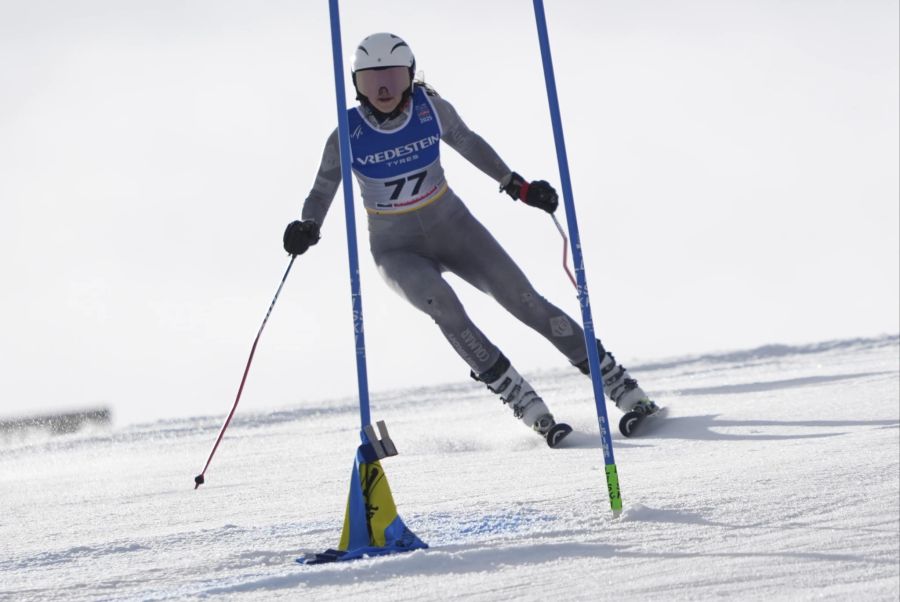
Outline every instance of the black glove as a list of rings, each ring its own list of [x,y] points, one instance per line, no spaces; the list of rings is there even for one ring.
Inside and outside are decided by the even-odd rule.
[[[521,200],[529,205],[543,210],[551,214],[558,208],[558,196],[554,188],[547,181],[534,181],[530,183],[526,181],[516,172],[512,172],[510,180],[501,190],[507,193],[515,200]]]
[[[304,221],[293,221],[286,227],[283,238],[283,244],[285,251],[292,255],[299,255],[305,253],[309,247],[316,244],[320,238],[320,227],[314,220],[306,220]]]

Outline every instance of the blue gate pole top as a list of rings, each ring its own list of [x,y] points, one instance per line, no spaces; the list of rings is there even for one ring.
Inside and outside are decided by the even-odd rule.
[[[564,203],[578,291],[578,298],[582,313],[584,332],[595,401],[602,439],[604,457],[607,465],[615,464],[608,419],[599,367],[599,354],[595,340],[595,335],[576,215],[560,111],[545,14],[542,0],[534,0],[534,7],[552,124],[561,181],[562,194]]]
[[[329,0],[333,59],[342,179],[347,236],[353,317],[360,409],[361,428],[371,423],[369,405],[361,290],[359,271],[357,237],[354,213],[352,174],[351,173],[349,128],[344,80],[344,73],[338,0]]]

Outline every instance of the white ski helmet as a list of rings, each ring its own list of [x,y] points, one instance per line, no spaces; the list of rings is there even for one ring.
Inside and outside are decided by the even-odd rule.
[[[408,67],[413,74],[415,67],[415,58],[409,47],[404,40],[394,34],[386,33],[377,33],[366,37],[357,47],[351,69],[352,74],[361,70],[400,66]]]
[[[400,101],[390,115],[397,115],[412,93],[415,70],[415,58],[411,50],[404,40],[394,34],[386,33],[378,33],[367,36],[357,47],[351,69],[351,73],[357,100],[379,112],[372,103],[368,96],[373,93],[373,88],[386,85],[400,95]],[[399,74],[397,68],[404,69]],[[369,95],[364,90],[368,86]]]

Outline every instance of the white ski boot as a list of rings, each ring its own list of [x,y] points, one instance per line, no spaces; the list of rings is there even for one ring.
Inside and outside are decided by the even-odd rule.
[[[636,380],[630,376],[626,368],[617,363],[612,353],[606,351],[598,339],[597,343],[600,356],[600,368],[605,395],[623,412],[639,411],[642,415],[650,415],[657,412],[659,408],[647,395],[641,388]],[[590,374],[588,359],[576,365],[579,370],[586,375]]]
[[[507,358],[501,354],[494,366],[480,375],[470,374],[475,379],[485,383],[489,390],[499,395],[501,400],[513,410],[514,416],[545,438],[550,447],[556,447],[572,430],[570,426],[556,422],[543,400],[509,362]]]

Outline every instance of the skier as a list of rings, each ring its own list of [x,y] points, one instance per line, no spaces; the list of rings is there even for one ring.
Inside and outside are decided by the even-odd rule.
[[[415,58],[408,45],[394,34],[378,33],[366,37],[356,49],[351,71],[359,107],[348,110],[352,167],[358,180],[368,217],[371,252],[381,275],[392,289],[418,309],[429,315],[471,370],[471,377],[482,382],[513,410],[514,415],[547,439],[547,443],[554,448],[572,429],[556,422],[545,402],[503,354],[469,318],[452,288],[441,276],[448,270],[498,301],[510,313],[545,337],[584,374],[589,374],[583,330],[573,319],[538,294],[513,260],[449,187],[440,162],[440,141],[446,143],[482,171],[499,183],[500,191],[531,206],[552,214],[558,207],[558,193],[545,181],[527,181],[507,167],[491,146],[466,126],[452,105],[425,84],[414,80]],[[302,208],[302,221],[291,221],[283,235],[284,249],[292,255],[302,254],[319,241],[321,226],[342,179],[337,129],[328,137],[315,183]],[[597,340],[606,395],[623,411],[649,415],[660,409]]]

